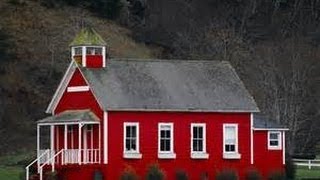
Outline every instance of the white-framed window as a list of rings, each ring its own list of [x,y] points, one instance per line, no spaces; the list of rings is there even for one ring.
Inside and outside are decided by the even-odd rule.
[[[281,132],[279,131],[268,131],[268,149],[271,150],[280,150],[282,148],[281,143]]]
[[[133,122],[125,122],[123,127],[124,129],[124,143],[123,141],[124,147],[124,158],[127,158],[138,159],[142,157],[141,153],[140,155],[139,144],[139,123]]]
[[[74,50],[74,55],[82,55],[82,47],[75,47]]]
[[[191,126],[191,158],[196,159],[206,159],[208,158],[208,154],[206,152],[206,124],[204,123],[192,123]]]
[[[240,159],[241,157],[241,156],[238,151],[238,124],[223,124],[223,157],[226,159]]]
[[[174,134],[173,123],[159,123],[158,126],[158,158],[168,159],[175,158],[176,156],[173,149],[174,141]]]

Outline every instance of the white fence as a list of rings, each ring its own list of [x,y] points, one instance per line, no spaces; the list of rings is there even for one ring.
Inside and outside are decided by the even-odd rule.
[[[312,169],[312,167],[320,167],[320,159],[309,160],[307,159],[293,159],[294,164],[297,166],[301,166],[308,167],[308,169]]]

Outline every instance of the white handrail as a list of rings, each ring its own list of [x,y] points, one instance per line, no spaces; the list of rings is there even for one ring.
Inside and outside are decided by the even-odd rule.
[[[29,170],[30,166],[34,164],[35,162],[39,161],[39,159],[43,157],[43,156],[49,152],[49,150],[47,150],[43,153],[33,161],[27,166],[26,166],[25,170],[26,168],[26,180],[29,180]],[[39,172],[39,168],[38,166],[38,170]]]
[[[53,171],[54,173],[55,168],[54,159],[65,150],[63,149],[60,150],[60,151],[53,156],[46,161],[48,162],[42,163],[44,164],[40,166],[40,180],[43,180],[43,168],[47,163],[51,162],[52,173]]]

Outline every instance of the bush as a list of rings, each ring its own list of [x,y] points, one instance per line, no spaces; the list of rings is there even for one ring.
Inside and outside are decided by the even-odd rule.
[[[45,173],[45,177],[47,177],[44,179],[49,180],[58,180],[57,172],[56,171],[52,172],[53,171],[49,171]]]
[[[290,155],[285,156],[287,157],[286,162],[285,169],[285,173],[286,177],[288,180],[292,180],[295,179],[296,169],[296,167],[293,162],[291,157],[290,156]]]
[[[217,180],[238,180],[238,176],[236,172],[232,170],[224,170],[222,171],[218,173],[217,172],[216,179]]]
[[[124,171],[122,174],[120,179],[123,180],[137,180],[138,178],[138,177],[136,173],[132,167],[128,166]]]
[[[188,180],[189,179],[186,172],[183,170],[178,170],[176,173],[176,180]]]
[[[269,178],[268,176],[268,180],[285,180],[286,179],[283,173],[278,171],[276,172],[274,172],[270,173]]]
[[[246,174],[246,178],[244,179],[249,180],[261,180],[262,178],[261,174],[255,169],[252,169],[248,170]]]
[[[146,179],[149,180],[163,180],[164,178],[164,174],[162,170],[157,166],[159,165],[153,164],[155,165],[151,165],[148,170],[147,172]]]

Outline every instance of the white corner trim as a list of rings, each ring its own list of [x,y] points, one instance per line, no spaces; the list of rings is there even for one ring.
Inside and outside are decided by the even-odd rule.
[[[77,66],[75,62],[75,61],[72,60],[69,65],[66,72],[65,73],[62,79],[59,84],[58,88],[56,89],[55,93],[48,106],[46,110],[46,113],[50,113],[53,114],[53,112],[62,96],[68,84],[72,77]]]
[[[252,112],[250,115],[250,163],[253,164],[254,164],[254,147],[253,132],[253,125],[254,121],[253,114]]]
[[[84,92],[89,91],[89,86],[71,86],[67,88],[67,92]]]
[[[268,131],[267,138],[268,138],[267,140],[268,150],[281,150],[282,148],[282,136],[281,131]],[[270,134],[273,133],[279,134],[278,135],[278,140],[277,138],[278,144],[277,146],[272,146],[270,143]]]
[[[108,164],[108,113],[106,112],[104,112],[103,117],[103,158],[104,156],[103,162],[104,164]]]
[[[285,131],[282,132],[283,136],[282,137],[283,148],[282,152],[283,150],[283,165],[287,164],[286,163],[286,148],[285,150],[286,146],[285,133]]]

